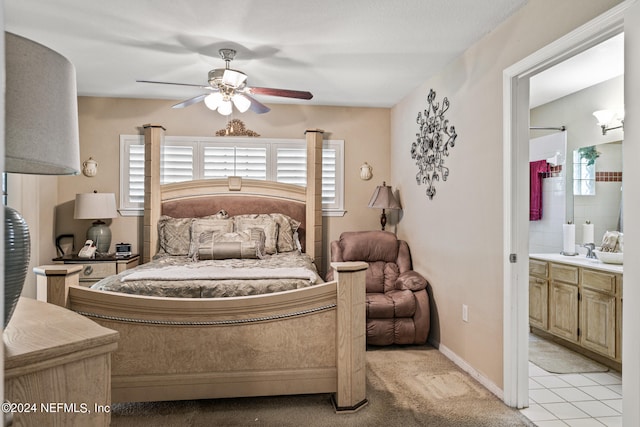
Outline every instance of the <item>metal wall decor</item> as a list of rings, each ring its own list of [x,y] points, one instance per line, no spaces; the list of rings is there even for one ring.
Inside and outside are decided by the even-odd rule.
[[[233,119],[229,120],[225,129],[221,129],[216,132],[216,136],[240,136],[259,137],[259,134],[249,129],[247,129],[243,121],[239,119]]]
[[[416,121],[419,126],[419,131],[416,135],[416,140],[411,147],[411,158],[415,159],[418,170],[416,177],[417,185],[423,184],[427,185],[426,194],[431,201],[436,193],[434,182],[441,180],[446,181],[449,174],[449,168],[444,165],[444,160],[449,154],[449,148],[454,147],[457,136],[454,125],[449,126],[449,120],[445,118],[445,114],[449,108],[449,101],[446,97],[442,100],[442,104],[435,102],[436,92],[431,88],[427,97],[427,108],[423,111],[419,112]]]

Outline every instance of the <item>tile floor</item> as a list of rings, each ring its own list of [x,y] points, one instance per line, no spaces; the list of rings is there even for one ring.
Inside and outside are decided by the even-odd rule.
[[[529,362],[529,407],[520,411],[539,427],[563,427],[567,426],[580,427],[622,426],[622,388],[621,373],[612,370],[602,373],[558,374],[550,373]]]

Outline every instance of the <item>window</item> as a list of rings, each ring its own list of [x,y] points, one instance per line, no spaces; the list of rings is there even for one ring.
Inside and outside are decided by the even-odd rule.
[[[588,195],[595,195],[595,158],[590,158],[594,156],[589,156],[589,151],[591,147],[586,147],[588,148],[575,150],[573,152],[573,194],[585,196]]]
[[[232,176],[263,180],[270,180],[304,186],[306,185],[306,140],[284,140],[270,139],[210,137],[199,138],[166,136],[161,147],[161,184],[207,178],[221,178]],[[120,211],[122,215],[142,215],[144,196],[144,138],[140,135],[120,135]],[[328,216],[340,216],[344,214],[343,182],[344,170],[343,164],[344,140],[329,140],[323,142],[322,191],[323,215]]]

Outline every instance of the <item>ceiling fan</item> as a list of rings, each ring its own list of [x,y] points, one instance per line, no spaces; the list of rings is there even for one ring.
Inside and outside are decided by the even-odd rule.
[[[193,84],[164,82],[144,80],[137,80],[137,82],[186,86],[196,87],[208,90],[208,93],[201,94],[176,104],[171,108],[184,108],[199,102],[204,101],[207,107],[224,115],[232,114],[232,104],[242,113],[250,109],[254,112],[260,114],[270,111],[268,107],[251,96],[254,95],[265,95],[309,100],[314,96],[310,92],[304,91],[247,86],[247,74],[230,68],[230,63],[236,55],[235,49],[219,49],[220,55],[226,64],[225,68],[212,69],[208,74],[208,86]]]

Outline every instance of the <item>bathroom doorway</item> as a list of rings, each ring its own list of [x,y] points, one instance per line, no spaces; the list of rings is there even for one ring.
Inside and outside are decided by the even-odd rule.
[[[624,34],[620,33],[530,78],[530,133],[529,156],[531,175],[529,234],[530,273],[529,284],[529,407],[522,412],[534,422],[577,419],[609,425],[622,420],[621,336],[619,316],[621,305],[622,267],[604,264],[586,256],[593,254],[590,245],[600,246],[604,233],[621,233],[622,157],[624,95]],[[608,292],[589,294],[589,273],[610,278],[612,287]],[[612,113],[615,124],[606,123],[604,131],[592,113],[606,109]],[[594,324],[611,326],[600,331],[581,331],[581,326]],[[558,280],[565,273],[575,274],[576,282]],[[604,343],[595,350],[590,341],[596,338]],[[575,299],[573,294],[581,295],[584,289],[589,298]],[[596,306],[605,310],[587,310]],[[595,305],[590,296],[599,298]]]
[[[504,161],[505,183],[504,189],[505,211],[505,256],[504,325],[504,401],[511,406],[522,408],[528,405],[528,296],[527,279],[529,275],[528,267],[529,199],[529,113],[529,89],[530,79],[537,74],[578,54],[622,32],[624,28],[625,14],[632,9],[637,14],[637,5],[632,2],[624,2],[603,15],[528,57],[504,71]],[[630,367],[624,375],[631,380],[625,382],[625,400],[637,396],[638,388],[635,367]],[[636,202],[631,197],[625,205],[628,215],[636,209]],[[624,294],[627,301],[636,299],[635,290]],[[626,346],[627,351],[636,356],[635,346]],[[628,413],[635,419],[636,411],[632,410]],[[633,316],[627,311],[624,318]],[[630,277],[635,273],[625,271]],[[629,208],[628,203],[633,203],[633,208]],[[633,392],[627,396],[628,389]],[[627,51],[627,63],[630,58]],[[627,136],[632,136],[630,131]]]

